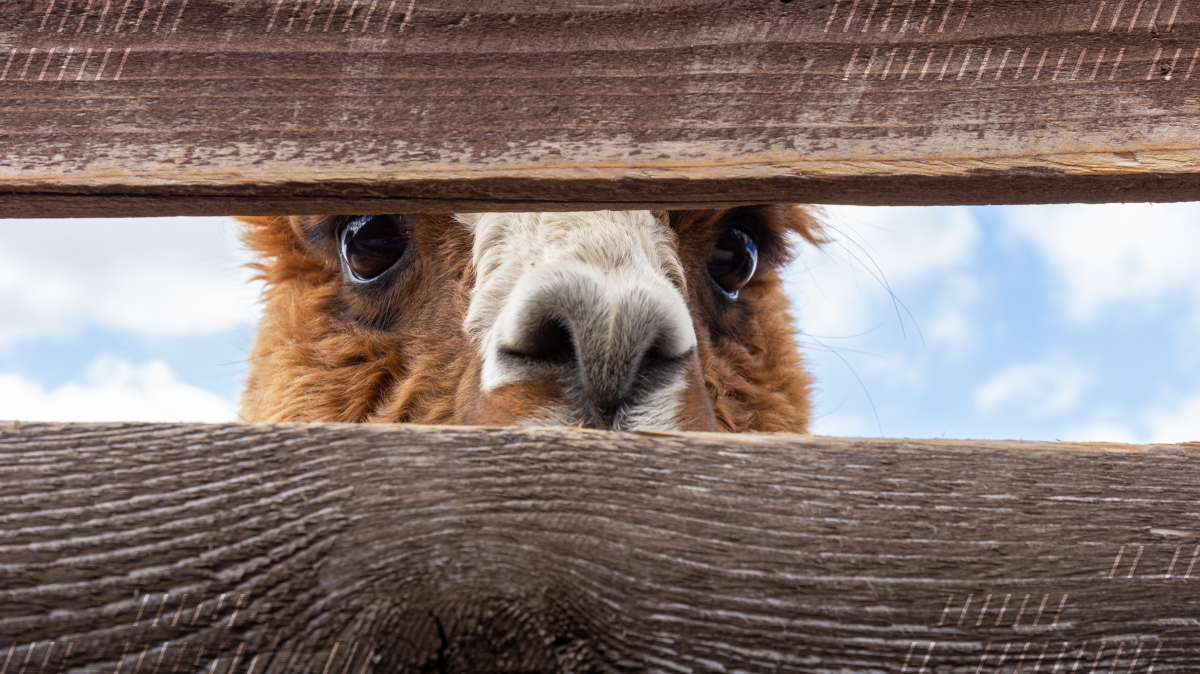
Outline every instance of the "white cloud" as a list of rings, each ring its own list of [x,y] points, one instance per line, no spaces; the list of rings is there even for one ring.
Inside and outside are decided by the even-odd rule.
[[[947,274],[940,284],[941,291],[936,302],[933,316],[928,320],[923,328],[926,339],[931,343],[957,345],[965,343],[974,336],[973,325],[965,310],[976,302],[980,295],[979,284],[975,277],[964,273]]]
[[[1173,410],[1152,410],[1145,415],[1146,423],[1150,430],[1149,441],[1157,443],[1172,443],[1200,441],[1200,393],[1190,398],[1184,400]]]
[[[1048,264],[1058,285],[1056,292],[1070,318],[1077,321],[1091,321],[1112,304],[1144,305],[1179,292],[1195,303],[1198,319],[1200,311],[1200,203],[1183,204],[1126,204],[1011,207],[1000,210],[1010,232],[1033,246]]]
[[[48,392],[37,383],[12,374],[0,374],[0,417],[7,420],[77,422],[132,421],[159,422],[226,422],[236,420],[236,410],[230,402],[212,393],[179,381],[168,367],[160,361],[154,361],[138,366],[113,357],[100,357],[88,367],[83,382],[70,382]]]
[[[949,276],[951,282],[940,284],[931,311],[918,313],[918,322],[929,342],[961,343],[971,338],[970,322],[963,313],[978,298],[977,282],[966,272],[974,261],[980,235],[979,225],[967,207],[927,208],[902,208],[826,206],[822,217],[832,241],[820,250],[805,248],[785,279],[802,331],[822,339],[855,335],[878,327],[882,321],[896,320],[897,308],[893,297],[903,304],[918,284]]]
[[[1073,409],[1077,404],[1084,389],[1094,382],[1095,376],[1089,371],[1072,362],[1064,356],[1059,355],[1039,362],[1013,364],[1001,370],[975,391],[975,401],[977,408],[984,412],[991,412],[1000,408],[1014,408],[1031,417],[1041,417],[1065,413]]]
[[[1102,421],[1097,421],[1088,424],[1067,428],[1057,439],[1069,442],[1099,442],[1137,444],[1143,440],[1129,428],[1124,425],[1118,423]]]
[[[1096,411],[1092,422],[1068,428],[1061,436],[1062,440],[1093,442],[1160,443],[1200,442],[1200,392],[1192,396],[1178,399],[1170,405],[1147,409],[1122,423],[1122,415],[1118,409],[1104,409]]]
[[[877,436],[878,432],[875,420],[852,414],[846,415],[831,412],[817,415],[812,419],[810,432],[815,435],[839,437],[868,437]]]
[[[0,346],[20,340],[66,336],[90,326],[154,335],[207,334],[251,323],[257,319],[259,287],[250,281],[251,274],[244,266],[249,258],[236,239],[236,225],[229,218],[149,218],[125,219],[0,220],[0,332]]]
[[[968,207],[889,207],[825,206],[822,218],[836,241],[840,241],[850,255],[857,255],[865,265],[877,265],[891,283],[922,279],[945,269],[960,268],[972,262],[980,235],[979,226]]]

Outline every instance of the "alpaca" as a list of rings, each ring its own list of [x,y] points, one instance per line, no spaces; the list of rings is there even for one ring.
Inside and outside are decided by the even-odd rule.
[[[256,270],[266,283],[265,308],[253,349],[241,413],[246,421],[321,421],[483,425],[560,425],[619,430],[808,432],[810,380],[800,358],[778,270],[790,258],[794,238],[820,244],[821,230],[810,211],[801,206],[759,206],[718,210],[258,217],[244,218],[244,241],[259,254]]]

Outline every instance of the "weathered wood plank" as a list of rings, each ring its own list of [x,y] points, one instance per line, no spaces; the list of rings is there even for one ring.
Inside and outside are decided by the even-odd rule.
[[[1200,192],[1199,5],[1181,0],[825,0],[821,2],[652,0],[633,3],[347,0],[9,0],[0,9],[0,215],[273,213],[691,206],[782,201],[879,204],[932,204],[1195,199]]]
[[[329,425],[5,425],[0,436],[0,672],[438,672],[703,671],[845,672],[1192,671],[1200,661],[1197,456],[1200,447],[836,439],[796,436],[652,435],[560,430],[505,430]]]

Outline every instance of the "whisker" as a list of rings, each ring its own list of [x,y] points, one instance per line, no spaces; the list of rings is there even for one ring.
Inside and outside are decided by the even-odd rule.
[[[826,345],[819,340],[810,336],[815,341],[822,346],[839,359],[851,372],[859,384],[867,398],[870,405],[876,422],[880,437],[884,436],[882,429],[882,425],[875,405],[872,398],[863,381],[851,364],[837,351]]]

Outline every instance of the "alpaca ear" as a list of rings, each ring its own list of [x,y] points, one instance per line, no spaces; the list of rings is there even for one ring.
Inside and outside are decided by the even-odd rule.
[[[268,226],[281,217],[279,216],[233,216],[235,220],[254,226]]]
[[[234,219],[250,226],[246,228],[267,229],[275,229],[286,228],[290,229],[295,236],[301,239],[305,239],[305,232],[299,218],[286,216],[234,216]]]
[[[825,233],[820,220],[820,212],[818,208],[812,206],[797,204],[783,205],[774,208],[774,215],[781,227],[797,234],[807,242],[815,246],[819,246],[828,243],[830,240]]]
[[[234,219],[242,223],[241,240],[251,249],[263,255],[275,257],[291,252],[302,252],[307,248],[303,232],[295,218],[284,216],[234,216]]]

